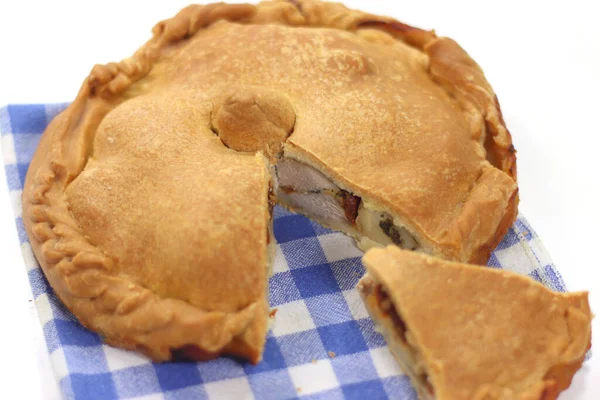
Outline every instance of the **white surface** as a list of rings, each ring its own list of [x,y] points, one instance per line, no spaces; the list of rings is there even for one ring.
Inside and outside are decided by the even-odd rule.
[[[410,24],[426,28],[435,27],[438,34],[454,38],[479,62],[497,93],[517,150],[521,203],[520,208],[540,235],[571,290],[589,290],[593,311],[600,312],[600,273],[598,257],[597,228],[600,224],[600,191],[597,149],[600,142],[600,125],[596,119],[600,109],[600,26],[595,1],[543,2],[523,1],[485,2],[460,0],[427,2],[365,1],[345,1],[348,5],[376,13],[392,15]],[[64,102],[73,99],[83,79],[94,64],[115,61],[130,55],[146,39],[153,24],[172,15],[188,1],[162,2],[134,1],[73,1],[0,1],[0,103]],[[3,393],[18,393],[18,399],[54,399],[59,397],[42,336],[21,256],[3,173],[0,179],[0,264],[3,274],[0,284],[0,312],[5,322],[2,331],[3,353],[0,368]],[[600,353],[594,356],[575,377],[572,386],[560,399],[600,399]],[[600,332],[600,323],[595,319],[594,330]]]

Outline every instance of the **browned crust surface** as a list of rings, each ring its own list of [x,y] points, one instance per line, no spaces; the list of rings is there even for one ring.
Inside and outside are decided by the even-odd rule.
[[[387,341],[395,340],[376,304],[368,299],[370,293],[364,289],[377,285],[383,286],[411,335],[413,346],[417,346],[424,359],[437,399],[554,399],[569,386],[574,374],[581,366],[586,352],[591,346],[591,315],[587,292],[575,293],[556,293],[527,277],[507,271],[497,270],[442,260],[390,246],[385,249],[373,249],[362,258],[368,273],[359,284],[359,289],[373,318],[384,328]]]
[[[98,331],[115,346],[142,350],[158,362],[172,358],[174,351],[215,356],[226,352],[259,362],[267,326],[266,281],[269,177],[265,157],[239,154],[245,150],[263,150],[270,158],[277,155],[283,144],[317,165],[349,191],[370,199],[408,222],[424,246],[440,256],[453,259],[484,261],[516,217],[515,153],[496,100],[479,67],[454,42],[389,19],[351,10],[340,5],[307,0],[291,3],[279,1],[250,5],[217,4],[187,7],[175,17],[155,25],[152,38],[131,57],[118,63],[95,66],[72,104],[50,124],[32,161],[23,192],[24,221],[34,252],[55,292],[86,327]],[[449,163],[447,175],[434,174],[429,190],[439,189],[445,202],[420,202],[432,192],[406,200],[408,192],[395,192],[389,183],[369,177],[378,187],[367,186],[364,174],[353,172],[352,168],[379,173],[374,165],[359,165],[349,158],[340,166],[334,157],[345,149],[329,142],[329,152],[316,145],[317,129],[351,143],[353,133],[365,133],[379,111],[371,105],[357,132],[346,129],[340,137],[330,130],[334,114],[319,117],[316,105],[318,84],[350,86],[364,82],[363,95],[373,88],[378,68],[398,68],[398,81],[414,76],[444,111],[440,121],[449,121],[461,140],[426,140],[427,145],[461,149]],[[287,80],[275,80],[277,64],[263,69],[257,57],[240,57],[247,65],[227,61],[214,43],[217,37],[222,48],[276,51],[282,46],[261,46],[259,39],[297,39],[296,54],[315,54],[310,40],[325,40],[322,68],[295,68]],[[261,134],[255,137],[237,136],[240,114],[248,118],[242,124]],[[228,82],[227,73],[240,79],[240,86],[218,87],[206,77]],[[391,136],[379,135],[368,145],[385,149]],[[314,70],[332,80],[307,85]],[[363,160],[391,160],[401,154],[375,157],[354,153]],[[417,157],[407,167],[421,168],[424,162]],[[219,129],[229,136],[224,147],[218,137]],[[294,31],[284,26],[307,26],[315,29]],[[435,211],[447,203],[453,205],[451,211]],[[392,60],[384,60],[381,51],[390,52]],[[225,179],[213,170],[226,171]],[[310,88],[313,98],[303,97]],[[165,137],[147,132],[166,132]]]

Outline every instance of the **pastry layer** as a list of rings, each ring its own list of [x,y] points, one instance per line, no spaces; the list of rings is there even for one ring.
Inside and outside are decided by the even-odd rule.
[[[392,352],[423,398],[434,396],[439,400],[482,399],[555,399],[561,391],[568,387],[574,374],[581,366],[586,352],[591,346],[591,313],[586,293],[556,293],[528,277],[511,272],[447,261],[389,246],[384,249],[372,249],[362,258],[368,273],[360,281],[358,289],[370,314],[383,333]]]

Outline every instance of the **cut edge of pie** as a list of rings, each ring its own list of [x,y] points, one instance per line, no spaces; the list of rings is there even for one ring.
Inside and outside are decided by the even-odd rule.
[[[340,231],[354,238],[358,247],[363,251],[392,244],[404,249],[412,250],[446,259],[463,261],[478,264],[485,264],[516,218],[518,211],[518,189],[516,183],[506,174],[493,167],[485,168],[463,205],[462,213],[454,222],[454,227],[445,231],[442,238],[432,238],[408,222],[410,218],[398,215],[393,206],[375,198],[355,192],[338,177],[334,178],[325,174],[323,166],[311,160],[302,151],[286,143],[282,159],[275,164],[277,184],[277,200],[283,206],[317,221],[323,226]],[[295,176],[300,187],[294,187],[288,175]]]
[[[560,392],[569,387],[573,376],[580,368],[587,352],[591,347],[591,320],[593,316],[589,307],[587,292],[567,293],[554,292],[528,277],[506,271],[442,260],[430,256],[402,250],[395,246],[369,250],[362,259],[367,272],[356,286],[368,312],[383,335],[394,358],[410,379],[421,399],[502,399],[515,398],[548,400],[556,398]]]
[[[479,137],[490,164],[484,168],[452,230],[438,241],[425,235],[392,211],[393,206],[348,190],[352,185],[333,171],[328,171],[334,203],[341,206],[349,226],[337,226],[315,215],[317,221],[354,236],[363,249],[391,242],[446,258],[483,263],[502,238],[516,217],[518,200],[516,181],[516,155],[496,98],[478,65],[453,41],[390,19],[350,10],[339,4],[301,0],[267,2],[256,5],[240,4],[217,4],[187,7],[176,16],[155,26],[152,38],[131,57],[120,62],[95,66],[72,104],[51,123],[42,138],[27,175],[23,195],[24,222],[35,254],[56,294],[87,328],[101,333],[107,342],[118,347],[141,351],[157,361],[184,358],[199,360],[211,359],[223,354],[236,355],[256,363],[260,360],[270,319],[267,297],[268,285],[255,301],[234,312],[202,310],[183,300],[160,296],[152,290],[134,283],[125,276],[111,275],[119,262],[89,239],[65,198],[65,192],[87,165],[98,126],[113,107],[103,100],[123,101],[134,95],[127,90],[151,71],[165,47],[190,38],[200,30],[221,19],[243,23],[322,27],[368,34],[368,30],[381,30],[426,54],[429,59],[428,73],[473,119],[473,124],[484,123],[484,128]],[[292,209],[306,213],[298,200],[288,198],[296,192],[277,185],[280,168],[270,177],[269,168],[265,167],[264,185],[277,189],[279,202]],[[326,169],[305,150],[289,142],[283,145],[284,161],[303,163],[307,168]],[[266,250],[271,255],[274,243],[272,229],[268,228]],[[482,200],[491,219],[480,218]],[[266,282],[272,258],[267,255],[264,276]],[[257,162],[268,164],[267,158],[257,154]],[[270,193],[264,193],[264,204],[272,201]],[[370,238],[362,239],[357,226]]]

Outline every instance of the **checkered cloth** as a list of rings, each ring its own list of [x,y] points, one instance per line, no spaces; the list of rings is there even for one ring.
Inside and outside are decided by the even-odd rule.
[[[306,218],[275,207],[274,232],[278,242],[273,275],[270,281],[270,305],[278,309],[274,326],[267,339],[263,361],[255,366],[225,358],[203,363],[171,363],[155,364],[139,354],[113,348],[104,344],[99,336],[83,328],[68,310],[58,300],[35,259],[24,228],[21,213],[21,195],[26,172],[41,135],[49,121],[67,106],[62,105],[14,105],[0,109],[0,126],[3,158],[23,255],[56,378],[66,399],[227,399],[257,398],[262,399],[302,398],[321,399],[381,399],[386,398],[417,399],[409,380],[396,366],[381,335],[374,330],[374,326],[354,288],[364,271],[360,261],[361,253],[350,238],[322,227]],[[523,217],[521,215],[493,254],[488,265],[492,268],[503,268],[526,274],[556,291],[565,291],[563,280],[552,263],[539,239]]]

